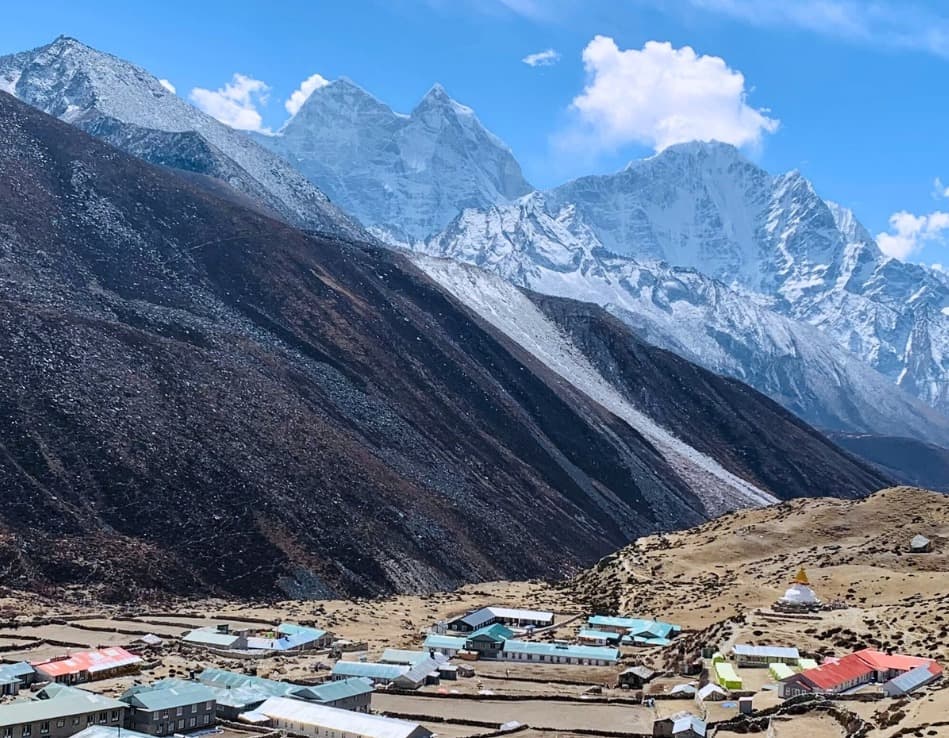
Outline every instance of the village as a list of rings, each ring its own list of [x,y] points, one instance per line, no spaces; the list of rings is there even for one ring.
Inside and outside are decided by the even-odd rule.
[[[405,620],[399,629],[348,627],[346,609],[292,607],[296,620],[259,617],[259,612],[232,607],[217,612],[167,612],[6,616],[0,635],[0,738],[124,738],[220,734],[225,738],[287,735],[308,738],[470,738],[512,734],[528,738],[544,736],[667,736],[689,738],[766,731],[777,738],[802,734],[790,715],[807,702],[831,705],[840,700],[876,708],[890,700],[922,700],[942,684],[943,667],[931,654],[867,648],[814,647],[813,640],[795,642],[794,630],[839,617],[847,608],[840,602],[822,602],[803,567],[789,573],[785,594],[747,619],[710,633],[633,613],[608,614],[552,608],[548,591],[532,610],[529,587],[513,603],[491,598],[492,592],[470,588],[462,595],[440,597],[428,610],[438,615],[426,624]],[[931,543],[923,538],[911,544],[927,550]]]

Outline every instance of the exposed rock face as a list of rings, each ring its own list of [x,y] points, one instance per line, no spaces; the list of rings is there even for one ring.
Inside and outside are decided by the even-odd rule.
[[[886,483],[884,477],[846,455],[754,392],[703,372],[675,397],[657,398],[634,409],[599,399],[612,384],[591,374],[579,385],[563,381],[547,363],[543,346],[532,350],[472,312],[397,253],[362,244],[308,235],[241,205],[238,194],[223,198],[168,169],[149,166],[0,92],[0,387],[0,470],[6,491],[0,511],[0,570],[11,584],[87,582],[113,584],[129,597],[139,588],[261,595],[282,591],[304,596],[446,589],[462,581],[563,574],[646,532],[689,525],[709,516],[708,500],[745,493],[745,501],[808,494],[861,495]],[[742,394],[741,418],[759,417],[774,427],[744,437],[749,458],[767,458],[771,470],[724,453],[729,407]],[[721,426],[722,440],[703,439],[704,453],[681,420],[689,413],[703,417],[702,433]],[[701,397],[709,390],[721,394],[713,409]],[[634,396],[629,377],[614,392]]]
[[[420,241],[443,229],[461,208],[486,206],[524,195],[531,190],[509,148],[483,127],[471,109],[451,99],[440,85],[435,85],[408,115],[395,112],[347,79],[341,79],[314,91],[302,107],[275,136],[258,136],[260,143],[281,154],[342,207],[389,241],[405,243]]]
[[[750,384],[816,426],[839,431],[904,435],[949,446],[949,418],[901,389],[840,344],[827,332],[781,313],[770,298],[733,287],[691,268],[673,267],[664,262],[644,261],[612,253],[580,214],[580,205],[566,204],[555,210],[546,195],[535,193],[510,204],[462,212],[443,233],[418,248],[428,253],[474,264],[534,291],[598,303],[634,328],[635,332],[653,344],[676,352],[701,365]]]
[[[292,224],[329,235],[363,236],[362,228],[327,199],[325,195],[294,168],[243,133],[229,128],[170,92],[150,73],[128,62],[89,47],[69,37],[61,37],[44,47],[0,58],[0,89],[147,161],[215,177]]]

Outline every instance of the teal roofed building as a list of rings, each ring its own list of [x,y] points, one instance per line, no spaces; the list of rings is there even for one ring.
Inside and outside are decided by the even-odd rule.
[[[623,643],[639,645],[647,645],[662,646],[669,645],[676,634],[681,630],[680,626],[665,622],[646,619],[596,615],[588,618],[589,629],[617,633],[623,637]]]
[[[463,637],[450,636],[437,634],[429,634],[424,641],[423,647],[427,650],[442,654],[450,658],[455,656],[458,652],[465,649],[467,639]]]
[[[578,645],[568,645],[549,643],[513,640],[506,640],[504,644],[499,657],[505,660],[598,666],[605,666],[614,665],[618,662],[620,655],[618,648],[608,647],[598,647]]]
[[[604,646],[610,644],[614,644],[620,642],[621,636],[615,632],[590,629],[581,629],[578,635],[578,640],[581,644],[588,645]]]
[[[216,722],[216,696],[213,690],[197,682],[184,682],[174,685],[166,684],[142,685],[131,688],[122,695],[121,700],[129,706],[129,725],[133,730],[155,736],[164,736],[208,728]]]

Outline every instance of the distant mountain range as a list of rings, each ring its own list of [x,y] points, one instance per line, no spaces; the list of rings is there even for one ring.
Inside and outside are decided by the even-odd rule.
[[[335,205],[299,171],[245,135],[213,119],[166,89],[154,76],[129,62],[91,48],[65,35],[46,46],[0,58],[0,89],[45,112],[66,121],[144,160],[219,179],[247,198],[247,202],[303,228],[331,235],[366,236],[361,227]]]
[[[243,203],[319,233],[369,239],[369,235],[341,210],[351,213],[375,236],[392,245],[479,265],[531,290],[598,303],[636,329],[647,340],[756,387],[813,424],[832,431],[908,437],[949,447],[949,362],[943,353],[949,341],[949,281],[939,272],[884,257],[852,212],[821,199],[800,172],[772,176],[723,143],[694,143],[675,146],[612,175],[584,177],[546,192],[532,192],[510,150],[481,124],[473,111],[435,85],[409,114],[397,113],[345,78],[317,89],[277,134],[251,136],[227,128],[167,91],[146,71],[64,37],[44,48],[0,58],[0,88],[145,160],[212,177],[241,193]]]
[[[252,198],[189,172],[149,164],[0,92],[0,386],[0,474],[5,484],[0,516],[0,574],[8,587],[84,584],[84,591],[120,600],[157,592],[316,597],[444,590],[466,581],[564,575],[646,532],[684,527],[729,509],[818,493],[857,498],[888,484],[888,477],[851,456],[762,394],[640,341],[627,326],[594,305],[523,292],[498,276],[455,262],[405,254],[356,240],[305,233],[248,205]]]

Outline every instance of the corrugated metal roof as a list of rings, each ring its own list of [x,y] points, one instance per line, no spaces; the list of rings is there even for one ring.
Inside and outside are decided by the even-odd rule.
[[[705,736],[707,728],[705,722],[693,714],[687,712],[683,712],[672,715],[669,719],[673,720],[673,735],[690,729],[701,736]]]
[[[173,686],[160,685],[141,688],[134,688],[123,694],[121,700],[133,706],[150,711],[165,710],[206,702],[216,701],[216,696],[213,690],[199,683],[183,682],[185,683]]]
[[[0,665],[0,678],[18,678],[32,675],[35,671],[32,665],[24,661],[10,664],[4,664]]]
[[[769,670],[775,679],[782,680],[793,676],[795,672],[786,664],[779,662],[769,664]]]
[[[379,660],[381,663],[400,664],[413,666],[423,661],[427,660],[430,656],[427,651],[418,651],[390,648],[386,648]]]
[[[469,627],[477,628],[494,619],[501,619],[527,621],[553,622],[553,614],[545,611],[526,610],[493,606],[489,606],[455,619],[465,622]]]
[[[800,654],[797,648],[789,647],[783,647],[760,645],[762,646],[742,644],[736,644],[732,650],[735,655],[775,659],[792,659],[796,661],[800,658]]]
[[[55,677],[84,672],[95,673],[142,662],[140,658],[120,647],[110,647],[84,652],[77,652],[66,658],[34,663],[34,668],[51,677]]]
[[[619,650],[615,648],[574,645],[566,645],[513,640],[509,640],[504,643],[501,653],[520,653],[544,655],[555,657],[602,660],[619,660]]]
[[[0,706],[0,726],[5,726],[51,720],[61,717],[99,711],[108,711],[128,708],[123,702],[79,689],[56,684],[54,689],[47,688],[41,691],[32,699],[15,702]]]
[[[280,719],[303,725],[319,726],[346,734],[352,734],[374,738],[410,738],[430,734],[417,723],[350,711],[284,698],[277,697],[269,699],[254,711],[276,719]]]
[[[579,638],[583,639],[583,638],[592,640],[596,639],[608,641],[611,640],[616,640],[620,637],[617,633],[608,631],[602,631],[590,629],[581,629],[579,632]]]
[[[288,635],[307,634],[316,639],[322,638],[327,635],[327,631],[317,628],[307,626],[303,626],[295,623],[286,622],[280,624],[277,628],[278,632],[284,635]]]
[[[181,639],[186,642],[225,647],[231,647],[240,640],[240,636],[234,634],[217,632],[215,629],[202,629],[191,630]]]
[[[474,631],[467,636],[469,640],[477,637],[486,636],[493,639],[502,641],[513,637],[515,632],[499,623],[495,623]]]
[[[447,649],[461,650],[465,648],[467,638],[461,637],[449,636],[437,634],[429,634],[426,638],[423,644],[425,648],[432,649],[442,648]]]
[[[358,677],[328,682],[319,685],[308,687],[307,691],[313,695],[318,702],[335,702],[373,692],[374,688],[370,679]]]
[[[368,662],[346,661],[337,661],[332,670],[332,674],[345,676],[364,677],[372,679],[393,680],[409,671],[409,667],[402,665],[383,664]]]
[[[892,679],[884,685],[884,688],[889,687],[894,691],[904,694],[908,694],[922,687],[938,678],[942,670],[935,664],[930,664],[917,667]]]

